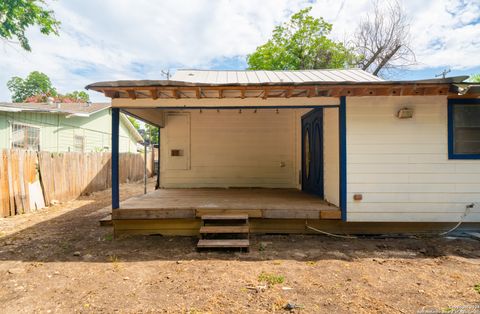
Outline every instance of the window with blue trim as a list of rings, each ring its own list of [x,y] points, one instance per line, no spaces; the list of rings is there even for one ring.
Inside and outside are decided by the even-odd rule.
[[[480,159],[480,100],[476,99],[450,99],[448,105],[449,139],[449,159]]]

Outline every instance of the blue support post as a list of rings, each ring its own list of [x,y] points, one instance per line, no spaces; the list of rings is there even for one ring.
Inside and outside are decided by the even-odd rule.
[[[338,115],[339,119],[339,205],[340,205],[342,221],[347,221],[347,151],[346,128],[346,96],[340,96],[340,103]]]
[[[112,209],[119,209],[119,130],[120,108],[112,108],[112,130],[111,134],[112,140],[112,146],[111,144],[112,150],[111,160],[112,172]]]

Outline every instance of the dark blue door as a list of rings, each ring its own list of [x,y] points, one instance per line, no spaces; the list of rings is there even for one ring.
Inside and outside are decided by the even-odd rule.
[[[302,190],[319,196],[323,198],[324,191],[323,186],[323,109],[315,109],[302,116]]]

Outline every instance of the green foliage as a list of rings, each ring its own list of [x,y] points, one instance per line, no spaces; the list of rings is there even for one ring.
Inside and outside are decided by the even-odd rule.
[[[470,82],[480,83],[480,72],[479,74],[475,74],[470,76],[468,80]]]
[[[478,285],[477,283],[474,287],[474,290],[478,293],[480,294],[480,282]]]
[[[159,143],[158,134],[158,129],[156,126],[152,126],[152,125],[147,124],[145,125],[147,138],[151,144],[155,144]]]
[[[140,129],[140,125],[138,121],[138,119],[137,121],[134,117],[128,116],[129,121],[130,121],[137,131]]]
[[[324,21],[323,18],[315,18],[310,15],[311,7],[302,10],[292,15],[290,21],[275,27],[272,38],[263,45],[258,47],[254,53],[247,56],[247,62],[250,70],[285,70],[308,69],[337,68],[342,68],[356,63],[356,56],[340,42],[336,42],[326,37],[330,34],[333,25]]]
[[[89,95],[84,91],[74,91],[61,96],[52,85],[51,81],[47,75],[37,71],[33,71],[25,79],[18,77],[13,77],[7,82],[7,86],[12,94],[12,101],[17,103],[22,102],[30,102],[35,103],[47,101],[47,97],[53,97],[55,102],[60,102],[71,103],[75,102],[84,103],[89,101]]]
[[[267,283],[268,285],[272,286],[276,284],[280,284],[284,282],[285,280],[284,276],[280,275],[277,275],[269,273],[262,272],[258,277],[258,281]]]
[[[12,102],[24,102],[27,98],[38,95],[56,96],[57,94],[56,90],[53,86],[49,78],[46,74],[36,71],[29,74],[25,79],[18,77],[12,77],[7,83],[7,88],[11,91],[12,95]]]
[[[45,0],[0,0],[0,38],[7,40],[18,40],[22,48],[28,51],[32,51],[25,33],[28,27],[36,25],[40,27],[40,32],[46,35],[53,34],[58,35],[58,29],[60,22],[55,19],[54,12],[45,8]]]
[[[85,103],[90,101],[89,94],[84,91],[74,91],[64,95],[65,98],[68,98],[74,101],[82,102]]]

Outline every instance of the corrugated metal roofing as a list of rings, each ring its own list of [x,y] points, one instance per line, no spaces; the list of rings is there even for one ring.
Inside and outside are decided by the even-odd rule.
[[[52,104],[42,103],[8,103],[0,102],[0,111],[14,111],[18,112],[22,111],[47,112],[52,113],[52,112],[68,114],[83,114],[88,115],[111,107],[111,104],[107,103],[56,103]]]
[[[231,70],[200,70],[178,69],[170,80],[184,82],[210,84],[246,84],[277,83],[297,83],[320,82],[382,82],[382,79],[367,72],[359,69],[313,70],[277,71],[253,71],[247,70],[243,71]]]

